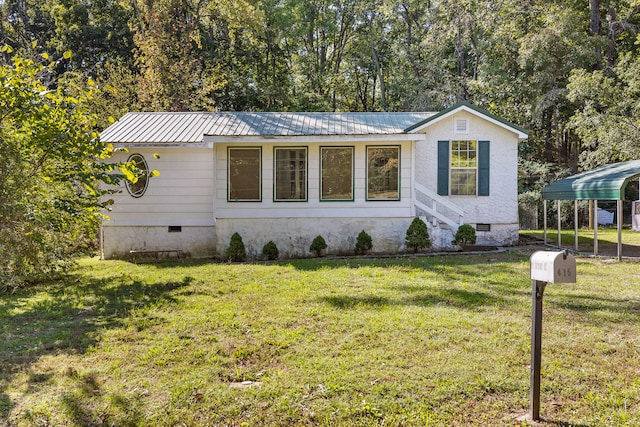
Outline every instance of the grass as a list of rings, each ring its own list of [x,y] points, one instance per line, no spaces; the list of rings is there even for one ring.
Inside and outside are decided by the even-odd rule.
[[[236,426],[527,425],[517,418],[528,413],[531,294],[528,253],[512,252],[466,256],[331,260],[322,259],[260,264],[169,263],[134,265],[127,262],[83,260],[74,275],[58,282],[0,298],[0,425],[121,425],[125,426],[222,425]],[[631,262],[611,263],[596,259],[578,259],[578,284],[549,285],[545,294],[541,414],[549,426],[640,425],[640,265]]]
[[[617,229],[609,226],[605,227],[601,226],[598,230],[598,254],[604,256],[617,256],[617,244],[618,234]],[[630,257],[640,257],[640,232],[636,232],[629,229],[622,229],[622,255]],[[593,253],[594,249],[594,231],[591,229],[582,228],[578,230],[578,251],[586,253]],[[575,233],[573,229],[569,230],[561,230],[561,241],[563,248],[567,248],[574,249],[575,241]],[[558,239],[557,229],[549,228],[547,231],[547,241],[549,245],[557,245]],[[530,236],[539,239],[543,239],[544,233],[542,230],[527,230],[521,232],[521,236]]]

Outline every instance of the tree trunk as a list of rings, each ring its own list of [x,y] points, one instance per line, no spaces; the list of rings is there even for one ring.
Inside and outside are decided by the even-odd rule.
[[[600,35],[601,28],[600,5],[600,0],[589,0],[590,16],[590,35],[596,37]],[[597,61],[592,65],[593,70],[597,70],[602,68],[602,53],[601,49],[598,45],[595,50]]]
[[[616,41],[617,35],[617,31],[616,27],[618,26],[617,19],[617,12],[615,7],[611,6],[608,11],[608,28],[607,37],[608,39],[606,64],[608,68],[614,67],[617,57],[617,46]]]

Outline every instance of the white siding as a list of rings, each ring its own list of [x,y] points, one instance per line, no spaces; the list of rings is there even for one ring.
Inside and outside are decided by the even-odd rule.
[[[411,142],[398,142],[371,143],[359,142],[355,144],[336,143],[282,144],[262,144],[262,202],[227,202],[227,162],[228,144],[218,144],[214,145],[215,157],[215,192],[214,211],[217,219],[240,218],[315,218],[407,217],[411,215]],[[400,201],[366,201],[366,146],[400,146]],[[320,201],[320,148],[326,146],[354,146],[354,201]],[[274,147],[306,147],[308,151],[308,201],[274,202]],[[255,143],[243,144],[239,142],[233,144],[232,147],[258,147]]]
[[[129,226],[213,226],[215,222],[213,212],[213,157],[211,149],[183,147],[161,149],[143,148],[131,148],[129,153],[118,153],[116,160],[126,160],[132,153],[138,153],[144,156],[150,170],[158,170],[160,175],[149,180],[148,188],[141,198],[132,198],[123,185],[119,188],[120,193],[109,196],[116,202],[111,206],[112,211],[106,213],[110,219],[104,222],[104,227]],[[154,158],[154,153],[158,154],[160,158]]]

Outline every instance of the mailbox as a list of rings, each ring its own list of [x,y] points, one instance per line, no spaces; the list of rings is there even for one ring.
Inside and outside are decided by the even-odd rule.
[[[547,283],[576,283],[576,259],[566,251],[559,252],[537,251],[530,257],[530,262],[532,285],[532,298],[531,367],[530,408],[532,422],[540,420],[540,391],[542,336],[542,317],[543,295]]]
[[[530,257],[531,279],[551,283],[576,283],[576,262],[574,257],[566,251],[559,252],[541,251],[537,251]]]

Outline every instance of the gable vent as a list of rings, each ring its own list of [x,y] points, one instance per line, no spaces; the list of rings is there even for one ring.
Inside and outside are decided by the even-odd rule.
[[[456,118],[455,121],[455,133],[458,134],[464,134],[469,132],[468,123],[468,122],[467,118]]]

